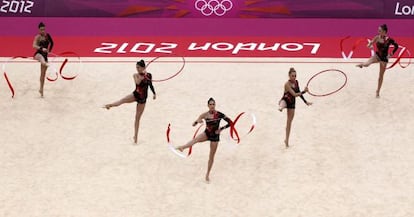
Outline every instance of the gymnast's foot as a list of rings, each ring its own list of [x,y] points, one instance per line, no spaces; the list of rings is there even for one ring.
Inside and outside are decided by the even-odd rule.
[[[286,148],[289,148],[289,144],[287,140],[284,140],[284,141]]]

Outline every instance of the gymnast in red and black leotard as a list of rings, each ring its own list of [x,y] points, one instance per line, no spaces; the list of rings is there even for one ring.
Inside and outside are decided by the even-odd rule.
[[[297,95],[292,95],[292,94],[289,90],[285,90],[284,94],[281,99],[282,101],[283,99],[286,103],[286,107],[281,106],[279,110],[280,110],[284,109],[282,108],[295,109],[296,99]],[[307,102],[303,95],[306,91],[301,92],[299,86],[299,84],[297,80],[294,80],[293,82],[289,80],[288,83],[294,92],[296,94],[300,94],[299,96],[305,103],[306,104]]]
[[[279,102],[279,111],[281,111],[286,108],[287,108],[287,115],[286,136],[284,142],[287,149],[289,146],[289,141],[291,126],[294,117],[295,111],[295,105],[296,101],[295,98],[300,96],[307,106],[312,105],[312,103],[305,100],[304,96],[302,95],[308,91],[307,86],[304,91],[301,92],[300,90],[298,81],[296,79],[296,70],[292,67],[289,71],[289,80],[285,83],[284,88],[284,94],[282,98]]]
[[[380,66],[378,82],[376,93],[376,97],[379,98],[380,96],[380,91],[382,86],[383,80],[384,75],[389,58],[396,52],[399,46],[394,39],[387,36],[388,28],[386,24],[384,24],[378,27],[378,34],[366,45],[370,48],[373,48],[374,43],[376,46],[376,50],[375,55],[371,56],[366,62],[355,65],[360,68],[367,67],[374,63],[380,62]],[[394,47],[391,53],[389,53],[389,49],[392,44]]]
[[[109,104],[105,104],[104,108],[108,109],[127,103],[137,102],[135,120],[134,142],[134,143],[138,143],[138,135],[140,119],[143,113],[146,104],[146,100],[148,95],[148,88],[149,86],[153,94],[153,99],[156,100],[156,94],[154,88],[152,84],[152,75],[145,70],[146,66],[144,60],[141,60],[136,63],[136,67],[137,73],[133,74],[133,78],[135,83],[135,90],[130,94],[119,100]]]
[[[182,152],[184,149],[192,147],[195,143],[203,142],[209,140],[210,142],[210,152],[207,172],[205,178],[206,181],[209,182],[209,175],[214,161],[214,157],[217,149],[220,138],[220,132],[225,129],[229,127],[233,124],[232,120],[222,113],[216,110],[215,109],[215,100],[211,97],[208,102],[209,111],[202,113],[198,118],[193,124],[195,127],[198,123],[202,123],[203,118],[206,123],[206,127],[205,131],[197,136],[186,144],[182,146],[175,148]],[[227,125],[220,127],[220,122],[222,119],[226,121]]]
[[[52,38],[49,33],[46,33],[45,28],[45,24],[41,22],[38,26],[39,32],[40,33],[35,36],[33,43],[33,48],[37,50],[36,51],[34,55],[34,59],[39,61],[41,64],[40,86],[39,91],[39,92],[42,98],[43,96],[44,83],[46,75],[46,71],[49,65],[48,64],[48,53],[51,52],[54,45]]]

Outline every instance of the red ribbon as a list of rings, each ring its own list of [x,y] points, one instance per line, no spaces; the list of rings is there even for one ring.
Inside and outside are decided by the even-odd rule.
[[[58,75],[60,74],[61,77],[66,80],[72,80],[76,78],[78,76],[76,75],[72,77],[66,76],[63,75],[64,66],[65,67],[68,62],[68,60],[66,57],[65,59],[60,67],[59,72],[59,74],[56,71],[55,73],[56,77],[55,78],[51,78],[48,76],[47,75],[46,79],[52,82],[56,81],[58,79]],[[5,66],[3,66],[4,68],[4,77],[7,83],[12,94],[12,98],[14,98],[15,93],[14,88],[11,82],[8,77],[7,73],[5,69]],[[67,52],[63,52],[57,55],[55,53],[55,56],[59,56],[72,55],[78,58],[80,63],[80,59],[79,55],[74,52],[68,51]],[[22,58],[27,59],[31,57],[19,56],[13,56],[15,57],[11,57],[10,60],[16,59],[18,58]]]
[[[235,120],[230,123],[230,134],[232,139],[237,140],[237,143],[240,143],[240,137],[238,132],[235,127],[235,125],[242,115],[246,113],[244,111],[236,116]],[[171,128],[171,124],[168,124],[167,131],[166,129],[166,134],[167,142],[170,143],[170,136]],[[204,124],[201,124],[196,130],[193,135],[193,139],[196,138],[196,137],[199,132],[201,128]],[[247,134],[251,133],[255,127],[254,123],[250,128]],[[190,156],[192,153],[192,147],[189,147],[189,150],[187,156]]]
[[[61,65],[59,69],[59,75],[65,80],[72,80],[76,78],[78,76],[76,75],[72,77],[66,76],[63,75],[63,71],[65,67],[69,60],[66,58],[65,59]],[[78,58],[80,64],[80,58],[78,54],[74,52],[68,51],[67,52],[63,52],[58,54],[53,54],[57,57],[65,57],[68,55],[72,55]],[[58,78],[58,74],[56,71],[56,78],[54,79],[47,77],[48,80],[53,82],[54,80],[55,82]]]
[[[238,114],[234,120],[234,121],[231,126],[230,133],[231,138],[237,141],[237,143],[240,143],[241,138],[235,126],[241,117],[247,113],[243,112],[240,112],[242,113]],[[252,114],[251,114],[253,119],[253,123],[250,128],[246,134],[247,135],[251,133],[254,129],[255,127],[256,119],[254,115]]]
[[[8,78],[7,73],[5,67],[5,65],[3,65],[4,75],[4,77],[7,83],[12,94],[12,98],[14,98],[15,92],[12,84]],[[19,58],[23,58],[25,59],[29,57],[21,56],[15,56],[9,59],[11,60]]]
[[[403,47],[394,63],[392,64],[388,67],[385,69],[390,69],[394,67],[397,63],[399,64],[401,68],[405,68],[409,66],[411,63],[411,54],[406,47]],[[408,57],[409,61],[407,65],[405,66],[402,65],[400,61],[401,61],[401,59],[405,53],[407,53],[408,51]]]
[[[59,72],[61,77],[66,80],[72,80],[76,78],[78,76],[76,75],[72,77],[68,77],[63,75],[63,70],[68,61],[68,60],[66,57],[59,70]],[[73,56],[78,57],[80,63],[80,59],[79,55],[74,52],[67,51],[67,52],[60,53],[59,56],[71,55],[75,55]]]
[[[171,128],[171,124],[169,123],[167,128],[166,133],[167,142],[170,144],[170,136]],[[193,136],[193,140],[195,138],[199,130],[203,125],[200,125],[195,132]],[[192,147],[190,147],[187,156],[190,156],[192,152]]]
[[[340,48],[342,56],[345,59],[350,59],[352,56],[357,47],[359,46],[361,42],[365,40],[370,40],[367,38],[360,38],[356,40],[352,46],[352,48],[348,55],[349,56],[346,56],[344,51],[343,46],[344,41],[352,37],[350,36],[348,36],[340,40]]]
[[[170,128],[171,124],[169,123],[167,128],[166,133],[167,142],[170,143],[170,136],[169,138],[170,132]]]
[[[12,97],[13,99],[15,94],[14,89],[7,76],[6,72],[4,72],[4,76],[11,92],[12,93]]]
[[[240,137],[237,130],[236,131],[235,125],[239,119],[244,113],[243,111],[242,113],[238,114],[234,120],[231,126],[230,133],[231,138],[237,141],[237,144],[241,143],[240,142]],[[235,138],[234,139],[234,134],[237,137]]]
[[[56,77],[53,79],[54,78],[49,78],[49,74],[46,78],[47,80],[53,82],[57,80],[58,78],[58,74],[59,73],[55,72]]]

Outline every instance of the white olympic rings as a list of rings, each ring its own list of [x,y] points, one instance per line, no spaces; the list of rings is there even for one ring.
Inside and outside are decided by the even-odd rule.
[[[194,5],[196,9],[200,11],[204,16],[209,16],[213,14],[213,13],[217,15],[218,16],[222,16],[228,11],[232,9],[233,5],[233,3],[229,0],[221,0],[223,1],[215,0],[197,0]]]

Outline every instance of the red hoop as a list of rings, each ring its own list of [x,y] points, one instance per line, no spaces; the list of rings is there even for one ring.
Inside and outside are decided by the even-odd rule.
[[[183,57],[179,57],[182,58],[182,65],[181,67],[176,73],[169,77],[162,79],[153,79],[152,82],[161,82],[169,80],[175,77],[182,72],[185,66],[186,62],[185,63],[185,58]],[[167,56],[159,56],[161,57],[157,57],[149,61],[146,67],[147,68],[149,67],[151,63],[155,62],[157,59],[165,57],[169,57]]]
[[[335,93],[342,89],[346,84],[347,82],[347,78],[346,74],[342,71],[337,69],[326,69],[328,70],[324,70],[318,73],[317,73],[310,78],[306,85],[306,87],[308,87],[310,82],[317,76],[325,72],[332,71],[340,72],[345,78],[345,80],[342,86],[341,86],[336,90],[329,93],[323,94],[315,94],[308,90],[307,94],[308,93],[313,96],[318,97],[322,97],[334,94]]]

